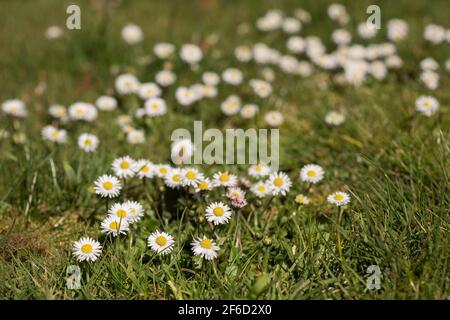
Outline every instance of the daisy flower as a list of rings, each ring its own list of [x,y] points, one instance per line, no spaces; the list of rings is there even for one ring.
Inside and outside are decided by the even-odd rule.
[[[245,104],[240,111],[240,114],[242,118],[247,119],[253,118],[258,112],[259,111],[259,107],[257,105],[253,104]]]
[[[217,252],[220,248],[216,245],[214,241],[205,236],[202,238],[198,238],[193,240],[191,244],[194,255],[199,256],[207,260],[212,260],[218,256]]]
[[[176,168],[174,168],[169,171],[169,172],[165,177],[165,184],[169,187],[174,189],[179,187],[182,186],[183,186],[183,179],[181,170]]]
[[[119,180],[115,176],[107,175],[103,175],[98,178],[97,179],[94,184],[95,184],[94,189],[96,193],[102,197],[107,197],[112,198],[117,197],[120,193],[122,186]]]
[[[6,114],[16,117],[22,118],[27,116],[27,112],[26,107],[24,102],[18,99],[9,99],[11,100],[7,100],[2,103],[2,111]]]
[[[266,183],[267,183],[269,187],[271,192],[273,196],[280,195],[278,194],[284,195],[289,192],[289,190],[292,185],[292,183],[290,179],[285,173],[281,172],[275,172],[270,175],[269,178]]]
[[[238,113],[239,113],[241,106],[241,101],[239,97],[235,95],[230,95],[226,100],[221,103],[221,109],[224,114],[228,116],[234,115]]]
[[[243,62],[247,62],[251,60],[252,58],[252,49],[247,46],[239,46],[235,48],[234,53],[235,56],[238,61]]]
[[[94,105],[90,104],[91,103],[80,102],[76,102],[69,106],[68,111],[69,117],[72,119],[77,120],[81,120],[89,122],[94,121],[97,117],[98,113],[97,110]]]
[[[99,142],[99,140],[95,135],[87,133],[84,133],[79,136],[78,140],[78,144],[79,148],[86,152],[93,152],[97,149]]]
[[[124,26],[121,32],[122,39],[128,44],[130,45],[134,45],[139,43],[143,41],[143,37],[144,37],[142,29],[137,25],[133,23],[128,23],[128,24]]]
[[[277,111],[271,111],[266,113],[264,118],[267,124],[268,124],[273,127],[275,127],[280,126],[283,122],[283,117],[281,113]]]
[[[264,182],[262,181],[260,181],[251,186],[250,190],[259,198],[262,198],[266,196],[270,193],[270,189],[268,185]]]
[[[129,212],[128,208],[125,204],[121,203],[116,203],[111,206],[112,207],[108,210],[108,214],[113,217],[120,219],[125,220],[129,218]]]
[[[130,74],[122,74],[117,77],[115,81],[115,87],[118,93],[121,94],[129,94],[136,93],[139,89],[140,83],[139,85],[139,80],[134,75]]]
[[[59,38],[62,37],[63,33],[63,31],[59,26],[53,25],[49,27],[48,27],[45,33],[45,37],[49,40],[54,40]]]
[[[236,185],[237,183],[237,179],[236,175],[230,174],[226,171],[227,172],[221,172],[219,171],[218,173],[214,174],[213,179],[213,184],[216,186],[232,187]]]
[[[139,179],[147,178],[151,178],[154,176],[156,167],[153,163],[149,161],[144,159],[140,159],[140,160],[134,162],[133,167],[134,168],[132,168],[136,175]]]
[[[206,213],[205,217],[207,221],[211,222],[215,225],[223,224],[227,223],[230,218],[232,213],[231,210],[228,205],[223,204],[225,203],[219,202],[212,202],[206,209]]]
[[[229,198],[231,202],[234,207],[241,208],[248,204],[245,198],[245,191],[244,191],[240,188],[233,187],[228,189],[226,194],[227,198]]]
[[[303,166],[300,172],[300,179],[304,182],[312,183],[313,184],[317,183],[322,180],[324,176],[324,172],[323,168],[317,165],[313,164],[310,164]]]
[[[129,156],[125,156],[125,157],[118,158],[114,160],[112,165],[112,169],[116,175],[120,178],[126,178],[134,176],[135,172],[133,170],[134,160],[130,157]]]
[[[143,100],[147,99],[159,97],[162,92],[161,88],[156,84],[151,82],[149,83],[144,83],[140,85],[139,90],[139,95]]]
[[[160,164],[156,166],[155,172],[158,177],[163,178],[170,172],[172,168],[168,165],[166,165]]]
[[[144,130],[138,130],[131,128],[132,129],[127,132],[127,142],[134,145],[136,144],[140,144],[145,142],[145,134]]]
[[[220,78],[218,74],[214,72],[204,72],[202,76],[202,81],[203,81],[205,85],[212,86],[216,86],[219,84],[220,80]]]
[[[188,167],[190,168],[185,168],[181,171],[183,183],[185,186],[189,186],[196,187],[200,181],[204,178],[202,173],[200,173],[196,168]]]
[[[109,235],[110,234],[115,237],[119,234],[126,234],[126,233],[129,229],[129,225],[127,220],[126,219],[122,219],[114,216],[108,216],[102,221],[101,226],[101,231]]]
[[[148,238],[148,246],[155,252],[162,255],[170,253],[173,249],[174,244],[175,242],[172,236],[167,233],[158,231],[154,231]]]
[[[420,96],[416,101],[415,106],[416,110],[425,115],[429,117],[433,115],[438,109],[439,107],[439,102],[434,97],[428,96]]]
[[[241,71],[239,69],[233,68],[227,68],[222,74],[222,79],[227,83],[236,86],[242,83],[243,79],[243,75]]]
[[[166,113],[167,109],[166,103],[163,99],[159,98],[151,98],[145,101],[145,114],[151,117],[153,117],[163,115]]]
[[[180,51],[180,56],[182,60],[190,64],[195,64],[199,62],[200,62],[203,57],[203,54],[201,49],[197,45],[191,44],[183,44]]]
[[[42,128],[41,133],[44,139],[49,141],[58,143],[59,144],[65,143],[67,140],[67,133],[65,130],[56,128],[51,125],[49,125]]]
[[[95,103],[98,109],[102,111],[111,111],[117,108],[118,103],[116,99],[114,97],[108,96],[100,96],[96,101]]]
[[[212,189],[213,188],[213,184],[209,178],[204,178],[199,180],[195,190],[195,192],[207,191]]]
[[[185,87],[178,87],[175,93],[175,97],[178,103],[182,105],[183,106],[188,106],[195,102],[196,98],[196,95],[194,91],[189,88]]]
[[[48,110],[49,114],[54,118],[64,120],[62,121],[67,120],[67,110],[64,106],[56,104],[52,105],[51,105]]]
[[[78,261],[96,261],[101,254],[102,248],[99,242],[89,237],[84,237],[78,240],[79,241],[74,242],[72,252],[75,257],[76,257]]]
[[[270,167],[264,164],[257,164],[249,167],[248,172],[249,175],[253,177],[263,177],[269,175],[271,170]]]
[[[300,205],[306,205],[310,203],[310,198],[302,194],[298,194],[295,198],[295,203],[299,204]]]
[[[153,51],[158,58],[162,59],[166,59],[170,57],[175,51],[175,47],[173,44],[164,42],[163,42],[155,44]]]
[[[172,71],[168,70],[162,70],[155,75],[155,80],[159,85],[163,87],[167,87],[173,84],[176,80],[176,76]]]
[[[328,113],[325,118],[325,121],[327,124],[337,126],[341,124],[345,121],[345,116],[341,113],[334,111],[332,111]]]
[[[344,192],[341,192],[339,191],[332,194],[328,195],[327,200],[329,203],[334,204],[337,206],[343,206],[349,203],[350,201],[350,195]]]
[[[128,200],[123,203],[123,207],[127,208],[128,217],[127,215],[127,221],[131,224],[137,222],[142,218],[144,214],[144,210],[142,205],[139,202],[135,201]]]

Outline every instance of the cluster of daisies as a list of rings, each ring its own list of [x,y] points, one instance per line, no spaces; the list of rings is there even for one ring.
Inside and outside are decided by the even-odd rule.
[[[101,197],[111,199],[119,197],[125,184],[130,182],[130,179],[157,179],[170,189],[185,189],[191,195],[199,194],[205,202],[209,197],[220,198],[216,201],[209,201],[204,207],[203,215],[212,228],[229,223],[232,218],[234,212],[246,206],[251,197],[247,194],[247,190],[256,198],[272,197],[268,203],[275,197],[286,196],[290,191],[293,183],[290,177],[284,172],[275,172],[268,166],[264,164],[251,165],[248,169],[248,177],[240,177],[227,171],[214,173],[210,179],[194,167],[174,166],[166,164],[155,164],[145,159],[135,160],[128,156],[124,156],[113,161],[112,166],[113,175],[106,174],[98,177],[94,183],[94,191]],[[107,235],[114,237],[127,234],[131,225],[140,221],[144,214],[143,205],[135,201],[115,202],[108,210],[108,214],[101,223],[101,231]],[[94,261],[101,255],[101,246],[99,242],[91,238],[84,237],[74,243],[73,252],[79,261]],[[204,235],[193,238],[191,245],[193,254],[207,260],[211,260],[217,257],[219,249],[216,239]],[[148,238],[148,247],[157,254],[165,255],[173,250],[175,242],[173,235],[156,229]],[[298,174],[298,178],[305,186],[305,191],[309,192],[310,186],[323,180],[325,173],[321,166],[314,164],[308,164],[301,168]],[[350,201],[350,194],[340,191],[328,195],[326,199],[329,203],[339,207],[347,205]],[[306,205],[310,204],[310,198],[305,194],[297,194],[293,200],[299,205]],[[175,144],[172,149],[181,147]],[[216,188],[219,192],[213,193]]]

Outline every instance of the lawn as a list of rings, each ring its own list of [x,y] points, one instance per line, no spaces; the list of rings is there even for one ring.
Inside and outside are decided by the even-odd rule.
[[[448,299],[450,287],[449,252],[450,171],[450,74],[444,63],[449,57],[449,1],[343,1],[351,21],[342,26],[326,14],[331,1],[245,0],[58,1],[54,0],[16,1],[0,0],[0,104],[12,98],[24,101],[28,115],[24,119],[0,112],[0,299]],[[193,166],[212,180],[215,173],[226,170],[238,177],[248,203],[242,208],[234,207],[222,186],[206,192],[194,192],[192,187],[170,188],[163,178],[123,178],[121,194],[109,200],[95,193],[94,182],[103,174],[113,174],[112,161],[125,156],[178,167],[171,160],[171,133],[178,128],[193,130],[195,120],[201,120],[204,128],[270,128],[264,115],[271,111],[280,112],[284,119],[279,126],[279,169],[293,181],[288,193],[259,198],[248,188],[258,180],[248,174],[249,164],[200,164]],[[370,45],[388,42],[387,21],[397,18],[406,21],[409,30],[404,40],[393,42],[403,65],[379,79],[368,75],[360,86],[339,81],[339,68],[329,70],[314,63],[311,75],[290,74],[275,64],[238,61],[234,48],[261,43],[303,61],[311,61],[307,55],[289,53],[285,44],[290,35],[278,29],[267,33],[257,29],[255,22],[269,10],[278,8],[288,18],[300,7],[309,12],[312,20],[292,35],[319,37],[329,54],[337,48],[331,37],[333,30],[343,28],[352,33],[352,44]],[[134,74],[141,83],[154,82],[156,73],[170,68],[178,79],[161,93],[168,111],[159,117],[135,116],[145,102],[135,94],[119,94],[116,81],[119,74]],[[245,78],[240,85],[231,85],[222,79],[217,86],[217,95],[183,106],[176,97],[176,88],[201,83],[204,72],[211,71],[221,75],[227,68],[238,68]],[[127,200],[138,201],[143,207],[143,218],[130,225],[126,235],[114,236],[103,233],[100,226],[114,203]],[[95,104],[98,96],[114,96],[119,106],[111,111],[99,111],[94,121],[64,120],[50,116],[49,106],[59,104],[67,107],[79,101]],[[226,116],[220,107],[229,95],[238,95],[244,104],[258,104],[260,113],[249,120],[237,114]],[[360,39],[356,26],[367,19],[366,7],[376,3],[381,9],[381,28],[372,39]],[[78,261],[72,250],[74,242],[87,235],[100,242],[103,248],[96,261]],[[193,254],[190,242],[205,235],[220,247],[216,258],[209,261]],[[147,237],[158,229],[172,235],[175,241],[168,254],[157,254],[147,244]],[[207,205],[219,201],[228,205],[233,212],[228,222],[215,226],[207,219]],[[420,80],[424,58],[433,58],[438,64],[439,85],[433,91]],[[204,54],[199,64],[191,66],[180,58],[180,47],[188,42],[198,45]],[[447,28],[447,40],[437,45],[424,39],[424,28],[431,23]],[[317,184],[300,180],[299,172],[307,164],[318,164],[326,174]],[[132,46],[121,37],[122,27],[133,22],[143,30],[143,41]],[[81,7],[81,30],[67,30],[66,7],[74,2]],[[429,117],[416,110],[417,98],[430,95],[440,102],[438,110]],[[61,144],[45,140],[40,131],[49,124],[67,131],[67,141]],[[100,141],[96,152],[84,152],[77,144],[82,133],[93,133]],[[251,79],[265,79],[273,89],[267,97],[257,96],[249,83]],[[177,50],[167,59],[156,58],[153,48],[159,42],[173,43]],[[67,267],[80,266],[80,287],[72,290],[67,287]],[[369,289],[367,267],[380,267],[380,289]],[[345,192],[351,201],[341,207],[327,201],[327,197],[337,191]],[[132,127],[144,133],[145,143],[131,144],[127,132]],[[340,125],[331,125],[324,120],[330,111],[337,111],[346,118]],[[46,39],[46,29],[55,24],[64,32],[58,39]],[[129,115],[130,126],[118,125],[118,116]],[[296,203],[297,194],[308,196],[309,204]]]

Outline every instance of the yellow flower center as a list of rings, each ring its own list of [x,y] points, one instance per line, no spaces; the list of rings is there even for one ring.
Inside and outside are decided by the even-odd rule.
[[[59,135],[59,131],[53,130],[55,131],[52,131],[51,135],[53,138],[57,138]]]
[[[91,244],[85,244],[81,246],[81,251],[86,254],[91,253],[93,249]]]
[[[146,165],[144,165],[141,170],[141,172],[146,173],[151,169]]]
[[[256,165],[255,167],[255,171],[260,172],[262,168],[260,165]]]
[[[191,171],[188,171],[186,174],[186,178],[191,179],[189,180],[193,180],[197,177],[196,176],[195,172]]]
[[[125,218],[127,214],[127,212],[123,209],[119,209],[116,214],[117,216],[121,218]]]
[[[299,204],[303,204],[305,202],[305,198],[302,196],[297,196],[295,200],[295,202]]]
[[[159,104],[155,102],[156,103],[152,103],[151,108],[153,110],[158,110],[159,108]]]
[[[163,246],[167,244],[167,240],[163,235],[162,237],[161,235],[157,237],[155,241],[159,246]]]
[[[105,190],[111,190],[113,188],[113,184],[109,181],[107,181],[103,183],[103,186]]]
[[[340,194],[336,194],[338,195],[335,195],[334,199],[337,201],[341,201],[344,200],[344,196]]]
[[[230,178],[228,173],[225,173],[221,174],[221,175],[219,179],[221,182],[225,182],[229,181]]]
[[[91,145],[91,143],[92,143],[90,139],[86,139],[85,141],[85,145]]]
[[[266,187],[263,185],[261,185],[257,187],[257,190],[262,192],[266,190]]]
[[[130,165],[128,161],[122,161],[120,165],[120,168],[123,169],[129,169]]]
[[[273,184],[277,187],[279,187],[283,185],[283,179],[278,177],[279,178],[275,178],[273,183],[275,183]]]
[[[310,170],[307,172],[307,176],[311,177],[315,177],[317,174],[314,170]]]
[[[109,227],[112,231],[113,230],[117,231],[119,228],[119,223],[115,221],[114,221],[110,223]]]
[[[204,190],[208,189],[208,183],[205,181],[201,181],[198,186],[198,187],[200,190]]]
[[[178,183],[179,182],[181,182],[181,178],[179,174],[175,174],[172,178],[172,180]]]
[[[220,207],[217,207],[213,209],[213,211],[214,215],[218,217],[223,216],[224,212],[224,209]]]
[[[160,168],[159,171],[161,174],[167,174],[168,170],[167,168],[163,167],[164,168]]]
[[[200,241],[200,246],[205,249],[211,249],[212,247],[212,241],[208,239],[204,239]]]

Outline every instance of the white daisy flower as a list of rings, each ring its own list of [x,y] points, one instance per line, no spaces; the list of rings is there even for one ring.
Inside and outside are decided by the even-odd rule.
[[[118,103],[116,99],[114,97],[108,96],[100,96],[96,101],[96,105],[99,110],[104,111],[111,111],[117,108]]]
[[[247,201],[245,198],[245,190],[244,192],[241,188],[233,187],[232,188],[228,188],[226,195],[228,199],[230,199],[231,202],[234,207],[241,208],[247,205]]]
[[[18,99],[9,99],[11,100],[7,100],[2,103],[2,111],[6,114],[16,117],[21,118],[23,118],[27,116],[27,112],[26,107],[24,102]]]
[[[271,111],[266,113],[264,118],[267,124],[268,124],[273,127],[275,127],[280,126],[283,122],[283,116],[280,112],[276,111]]]
[[[217,86],[219,84],[220,80],[220,78],[218,74],[214,72],[204,72],[202,76],[202,80],[205,85],[213,86]]]
[[[116,175],[120,178],[127,178],[132,177],[136,174],[133,170],[134,161],[131,157],[127,156],[123,156],[125,157],[118,158],[113,161],[112,165],[112,169]]]
[[[299,204],[300,205],[306,205],[310,203],[310,198],[302,194],[298,194],[295,198],[295,203]]]
[[[171,146],[171,159],[174,163],[178,165],[189,161],[193,155],[195,150],[194,145],[191,140],[187,139],[179,139],[181,140],[174,141]]]
[[[162,93],[162,91],[160,87],[156,84],[152,82],[147,82],[149,83],[144,83],[140,84],[139,90],[139,94],[140,98],[145,100],[147,99],[159,97]]]
[[[285,18],[282,24],[282,28],[285,33],[291,34],[296,33],[300,31],[302,27],[301,22],[295,18],[290,17],[286,17],[288,18]]]
[[[247,62],[251,60],[252,58],[252,49],[247,46],[239,46],[235,48],[234,53],[235,56],[238,61],[243,62]]]
[[[155,173],[158,177],[163,178],[172,170],[171,166],[162,164],[160,164],[156,166]]]
[[[70,118],[76,120],[82,120],[90,122],[96,119],[98,114],[97,110],[93,104],[82,102],[77,102],[71,105],[70,105],[68,109],[68,113]]]
[[[266,196],[270,193],[270,189],[268,185],[264,182],[262,181],[260,181],[256,183],[249,189],[259,198],[262,198]]]
[[[304,182],[315,184],[319,182],[323,179],[324,175],[324,171],[323,168],[315,164],[310,164],[303,166],[300,172],[300,179]]]
[[[360,37],[364,39],[367,39],[372,38],[376,35],[378,30],[377,31],[376,27],[371,24],[365,22],[361,22],[357,27],[357,31]]]
[[[439,84],[439,74],[436,72],[428,70],[421,72],[420,79],[422,83],[424,83],[427,88],[431,90],[435,90],[438,88]]]
[[[63,121],[67,119],[67,109],[62,105],[54,104],[50,106],[48,110],[49,114],[54,118],[63,120]]]
[[[127,220],[130,224],[138,222],[143,216],[144,214],[144,210],[142,204],[136,201],[126,200],[123,204],[124,207],[127,208]]]
[[[162,70],[155,75],[155,80],[159,85],[163,87],[167,87],[173,84],[176,80],[176,76],[172,71],[168,70]]]
[[[151,98],[145,101],[145,112],[148,116],[153,117],[163,115],[166,113],[167,109],[166,103],[163,99],[159,98]]]
[[[48,27],[45,33],[45,37],[49,40],[54,40],[62,37],[63,33],[63,31],[59,26],[53,25]]]
[[[173,249],[174,244],[175,242],[172,236],[167,233],[158,231],[154,231],[148,238],[148,246],[155,252],[162,255],[170,253]]]
[[[220,172],[220,171],[213,175],[213,184],[216,186],[232,187],[236,185],[237,183],[237,176],[232,174],[230,174],[226,171],[224,172]]]
[[[129,216],[130,216],[128,207],[123,203],[115,203],[109,208],[108,213],[111,216],[120,219],[125,220],[129,218]]]
[[[182,177],[183,183],[185,186],[189,186],[196,187],[200,181],[204,179],[203,174],[199,172],[196,168],[188,167],[189,168],[184,168],[181,173],[182,173]]]
[[[241,106],[241,101],[239,97],[235,95],[230,95],[226,100],[221,103],[221,109],[224,114],[228,116],[234,115],[238,113],[239,113]]]
[[[271,192],[273,196],[280,195],[278,194],[284,195],[289,192],[290,188],[292,185],[292,183],[289,177],[283,172],[275,172],[270,175],[269,178],[266,183],[269,187]]]
[[[433,44],[439,44],[444,42],[446,38],[446,29],[441,26],[434,24],[430,24],[425,27],[423,37],[424,35],[424,39],[432,43]]]
[[[235,86],[241,84],[243,79],[243,75],[241,71],[239,69],[233,68],[228,68],[222,73],[222,77],[224,81],[225,82]]]
[[[253,79],[249,81],[249,84],[252,88],[256,95],[260,97],[261,98],[265,98],[269,96],[272,92],[272,85],[268,82],[264,80],[254,79]]]
[[[259,108],[257,105],[253,104],[246,104],[241,108],[240,113],[241,117],[244,119],[249,119],[254,117],[259,112]]]
[[[58,129],[50,125],[49,125],[42,128],[41,133],[44,139],[49,141],[58,143],[59,144],[65,143],[67,140],[67,134],[66,130],[60,129]]]
[[[117,197],[120,193],[122,186],[119,180],[115,176],[107,175],[103,175],[99,177],[98,177],[94,184],[95,184],[94,189],[96,193],[102,197],[107,197],[112,198]]]
[[[127,220],[113,216],[108,215],[102,222],[101,225],[101,231],[109,235],[110,234],[115,237],[120,234],[126,234],[129,229],[129,224]]]
[[[249,175],[253,177],[263,177],[269,175],[271,171],[270,167],[264,164],[257,164],[249,167],[248,172]]]
[[[190,64],[195,64],[201,61],[203,57],[203,54],[201,49],[197,45],[191,44],[183,44],[180,51],[180,56],[182,60]]]
[[[133,45],[137,44],[143,41],[143,37],[144,37],[142,29],[137,25],[133,23],[128,23],[128,24],[124,26],[121,32],[122,39],[128,44]]]
[[[137,130],[133,129],[127,132],[127,142],[134,145],[137,144],[141,144],[145,142],[145,134],[144,130]]]
[[[204,238],[198,238],[193,240],[191,244],[194,255],[199,256],[207,260],[212,260],[218,256],[218,253],[217,253],[220,248],[216,245],[214,241],[210,239],[205,236],[202,237]]]
[[[86,152],[95,152],[99,144],[99,140],[95,135],[87,133],[84,133],[79,136],[78,140],[78,144],[79,148]]]
[[[350,195],[344,192],[338,192],[340,191],[336,192],[327,196],[327,201],[332,204],[334,204],[337,206],[343,206],[349,203],[350,201]]]
[[[388,38],[393,41],[396,42],[403,40],[407,35],[409,30],[408,25],[404,20],[398,19],[392,19],[388,21],[387,26],[388,31],[387,34]]]
[[[130,94],[138,92],[140,85],[139,80],[134,75],[130,74],[122,74],[117,77],[115,81],[115,87],[118,93],[121,94]]]
[[[99,242],[89,237],[83,237],[74,243],[72,251],[73,255],[77,258],[77,260],[81,262],[84,261],[96,261],[101,254],[102,248]]]
[[[333,41],[339,46],[342,46],[347,45],[351,43],[352,37],[351,33],[345,29],[337,29],[333,31],[332,36]]]
[[[224,224],[228,222],[230,218],[232,213],[231,210],[228,205],[223,204],[225,203],[219,202],[212,202],[206,209],[206,214],[205,216],[206,220],[214,224],[215,225]]]
[[[175,51],[175,47],[173,44],[164,42],[160,42],[162,43],[157,43],[153,48],[153,50],[156,56],[161,59],[166,59],[173,55],[173,54]]]
[[[209,178],[202,178],[204,179],[200,179],[196,187],[195,192],[199,192],[211,190],[214,187],[213,184]]]
[[[439,108],[439,103],[437,99],[433,97],[429,96],[420,96],[416,101],[415,106],[416,110],[425,115],[429,117],[433,115]]]
[[[286,43],[286,46],[289,51],[296,54],[299,54],[304,52],[306,48],[306,42],[302,37],[298,36],[291,36]]]
[[[207,98],[214,98],[217,96],[218,92],[217,88],[213,86],[209,85],[203,85],[202,88],[202,95]]]
[[[132,170],[135,172],[136,176],[140,179],[147,178],[151,178],[153,177],[155,173],[156,167],[153,163],[145,159],[141,159],[139,160],[134,162]]]
[[[335,111],[331,111],[326,115],[325,120],[325,121],[327,124],[337,126],[341,124],[345,121],[345,116],[341,113]]]
[[[181,170],[176,168],[172,168],[166,176],[165,174],[164,180],[166,185],[171,188],[174,189],[183,186],[183,179]]]
[[[175,97],[178,103],[184,106],[188,106],[195,102],[197,97],[194,91],[189,88],[185,87],[178,87],[175,93]]]

